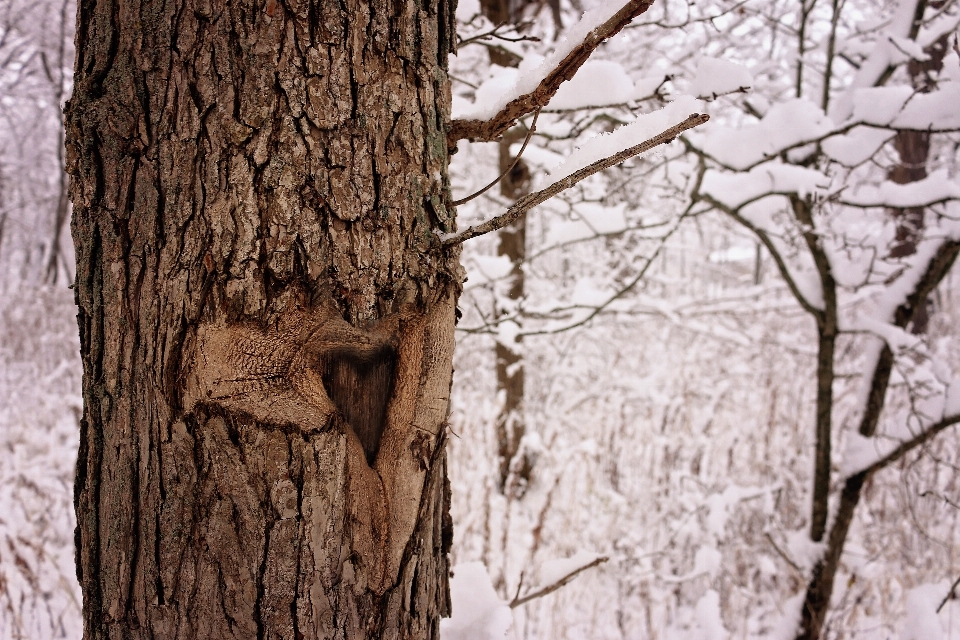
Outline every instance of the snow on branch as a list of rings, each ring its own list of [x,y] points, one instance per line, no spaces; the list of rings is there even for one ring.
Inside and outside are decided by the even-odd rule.
[[[887,207],[892,208],[926,207],[932,205],[960,199],[960,184],[950,179],[946,170],[936,171],[926,178],[902,185],[886,179],[877,185],[862,185],[847,194],[845,186],[831,190],[831,180],[827,175],[815,169],[778,162],[768,162],[754,167],[744,172],[723,172],[709,169],[704,179],[702,192],[704,196],[731,209],[737,209],[771,196],[788,196],[794,194],[802,198],[812,195],[847,206],[863,208]]]
[[[708,170],[703,181],[701,193],[712,200],[722,204],[731,209],[739,209],[748,204],[773,195],[787,195],[796,194],[802,198],[812,194],[821,194],[830,186],[830,180],[826,175],[814,169],[776,162],[772,162],[755,167],[748,172],[730,173]]]
[[[653,0],[609,0],[586,12],[581,20],[567,31],[566,38],[558,44],[556,49],[531,73],[521,75],[513,86],[497,99],[486,104],[477,104],[470,114],[471,118],[454,120],[448,136],[448,147],[453,148],[458,140],[465,139],[484,141],[494,140],[501,135],[521,117],[547,105],[564,81],[570,80],[602,42],[616,34],[634,18],[643,13],[651,6]]]
[[[867,88],[851,93],[851,116],[841,121],[833,121],[818,106],[806,99],[795,99],[779,103],[770,108],[758,122],[739,127],[712,126],[696,134],[685,137],[689,149],[731,171],[748,171],[761,164],[794,151],[809,155],[815,145],[820,145],[828,157],[846,166],[855,166],[866,161],[899,130],[918,130],[933,133],[960,131],[960,82],[950,81],[931,93],[919,93],[906,86]]]
[[[898,4],[886,27],[880,35],[866,59],[862,62],[846,92],[834,104],[830,114],[838,121],[846,119],[852,111],[851,96],[857,89],[882,86],[890,76],[895,68],[909,60],[910,56],[904,54],[895,44],[911,37],[918,0],[904,0]]]
[[[590,140],[555,170],[562,177],[543,189],[521,198],[503,214],[457,233],[440,235],[443,246],[459,244],[466,240],[498,230],[512,223],[534,207],[591,176],[639,154],[672,141],[682,133],[709,120],[709,115],[694,113],[650,138],[623,149],[623,143],[630,144],[642,132],[647,133],[651,128],[651,121],[655,120],[658,125],[662,121],[675,120],[681,106],[670,110],[673,103],[663,110],[641,117],[637,121],[610,134]],[[594,160],[599,155],[600,159]]]
[[[933,173],[924,179],[904,184],[900,184],[890,181],[881,182],[878,186],[866,185],[839,199],[840,204],[863,207],[886,207],[897,208],[924,207],[943,202],[960,199],[960,184],[949,179],[946,169]]]

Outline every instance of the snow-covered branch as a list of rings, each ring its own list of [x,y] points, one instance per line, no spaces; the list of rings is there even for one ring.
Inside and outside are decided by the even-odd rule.
[[[694,113],[678,124],[640,143],[591,163],[581,169],[577,169],[543,189],[522,197],[503,214],[474,226],[470,226],[458,233],[446,235],[441,238],[444,246],[456,244],[503,228],[517,220],[532,208],[591,176],[644,152],[672,141],[680,134],[709,120],[710,116],[700,113]],[[577,163],[577,159],[572,157],[556,170],[563,173]],[[624,128],[605,138],[615,145],[617,141],[614,135],[630,127]],[[580,151],[589,152],[585,145]]]
[[[960,112],[954,106],[960,102],[960,82],[946,82],[937,91],[922,94],[903,86],[860,89],[851,96],[851,116],[841,121],[834,121],[812,102],[804,99],[795,99],[772,106],[759,122],[739,127],[713,126],[695,135],[685,136],[685,142],[690,151],[707,158],[728,171],[748,171],[773,159],[818,146],[826,157],[845,166],[856,166],[868,160],[899,130],[914,130],[936,133],[960,131]]]
[[[592,151],[602,151],[609,148],[607,142],[614,148],[619,140],[628,136],[635,131],[625,131],[632,127],[625,127],[604,138],[599,138],[600,144],[584,147],[557,169],[563,177],[543,189],[521,198],[503,214],[475,226],[471,226],[459,233],[446,235],[441,238],[443,246],[458,244],[466,240],[498,230],[512,223],[534,207],[591,176],[639,154],[672,141],[683,132],[708,121],[709,115],[694,113],[685,119],[654,136],[639,143],[588,164],[582,168],[577,168],[583,159],[590,156]],[[636,125],[644,124],[638,121]]]
[[[647,10],[654,0],[631,0],[625,3],[610,0],[585,13],[581,21],[566,31],[566,39],[560,42],[555,50],[531,73],[521,75],[516,84],[490,104],[476,105],[471,118],[454,120],[448,136],[448,147],[453,148],[459,140],[490,141],[500,136],[521,117],[547,105],[564,81],[570,80],[602,42],[616,34],[634,18]]]

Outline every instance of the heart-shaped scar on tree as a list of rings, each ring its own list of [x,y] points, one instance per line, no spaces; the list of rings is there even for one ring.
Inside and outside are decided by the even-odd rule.
[[[296,431],[311,440],[339,433],[344,447],[325,463],[341,469],[347,505],[353,528],[353,549],[372,567],[370,588],[379,593],[395,580],[407,543],[415,528],[427,477],[442,452],[452,372],[454,301],[450,296],[434,301],[428,308],[395,313],[368,325],[357,328],[344,320],[332,300],[315,306],[287,302],[270,320],[229,323],[224,320],[200,324],[185,351],[184,416],[194,416],[198,425],[207,423],[202,415],[223,414],[240,417],[243,427]]]
[[[199,328],[187,383],[185,408],[189,411],[199,403],[215,404],[229,411],[246,414],[261,423],[284,428],[295,428],[308,433],[335,427],[338,416],[345,430],[357,438],[370,467],[374,465],[387,419],[387,410],[395,385],[400,326],[399,315],[390,316],[364,329],[355,328],[341,318],[331,303],[310,312],[300,309],[281,314],[274,322],[265,325],[216,323],[203,325]]]

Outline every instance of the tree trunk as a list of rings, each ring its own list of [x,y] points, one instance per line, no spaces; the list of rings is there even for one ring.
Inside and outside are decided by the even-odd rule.
[[[86,638],[436,638],[440,616],[449,614],[447,553],[452,539],[444,441],[452,367],[454,309],[462,278],[456,249],[442,249],[435,232],[454,229],[446,166],[450,100],[445,61],[453,41],[454,2],[442,0],[367,2],[208,0],[80,1],[75,92],[67,112],[67,164],[71,174],[84,403],[76,487],[78,567]]]
[[[797,222],[805,229],[804,238],[813,259],[819,278],[823,299],[823,309],[815,314],[818,332],[818,352],[816,376],[817,383],[815,443],[810,539],[815,542],[820,542],[825,534],[829,510],[832,456],[832,433],[833,385],[835,378],[834,360],[838,330],[838,312],[836,282],[832,274],[832,267],[815,229],[814,213],[810,202],[791,195],[791,204]]]
[[[815,564],[805,597],[797,640],[817,640],[821,638],[844,546],[864,486],[869,477],[866,472],[846,478],[823,557]],[[905,329],[909,324],[914,333],[924,333],[928,322],[927,297],[948,271],[956,256],[955,247],[945,246],[915,290],[895,314],[894,325]],[[900,130],[893,141],[901,161],[889,171],[888,178],[895,183],[906,184],[922,180],[927,176],[926,166],[930,148],[930,132],[915,130]],[[894,355],[888,345],[884,344],[872,375],[859,432],[864,437],[875,437],[894,363]],[[923,234],[925,211],[923,207],[888,210],[896,223],[896,236],[889,256],[896,258],[913,255]],[[911,60],[907,65],[914,89],[925,94],[936,88],[935,74],[941,71],[949,37],[943,36],[925,49],[928,59],[924,61]],[[819,540],[825,531],[827,493],[823,493],[823,505]],[[923,14],[923,6],[918,5],[915,29],[919,28],[919,20]]]
[[[931,135],[928,131],[912,130],[899,130],[894,139],[894,146],[901,160],[888,171],[888,178],[895,183],[904,184],[920,181],[927,177],[926,166],[930,150]],[[924,207],[888,209],[896,224],[895,239],[889,255],[895,258],[906,257],[914,254],[923,235],[925,211]],[[907,66],[914,89],[921,93],[928,93],[936,89],[938,75],[943,68],[944,58],[949,48],[949,34],[945,34],[924,49],[927,60],[910,60]],[[925,302],[915,310],[911,330],[915,334],[925,334],[929,319],[929,312]]]
[[[523,405],[525,381],[523,357],[519,349],[520,335],[515,344],[505,344],[498,340],[495,345],[498,398],[504,399],[495,422],[498,447],[498,489],[511,499],[523,497],[531,476],[533,460],[520,449],[526,430]],[[526,215],[511,225],[499,231],[498,255],[507,257],[511,263],[511,271],[508,277],[507,297],[515,305],[511,310],[495,309],[498,316],[517,311],[516,305],[520,305],[526,291],[523,264],[526,258]],[[517,160],[509,150],[513,143],[523,140],[527,134],[526,128],[516,127],[504,134],[499,143],[499,170],[504,176],[500,183],[500,194],[514,202],[528,193],[531,182],[530,171],[523,159]]]

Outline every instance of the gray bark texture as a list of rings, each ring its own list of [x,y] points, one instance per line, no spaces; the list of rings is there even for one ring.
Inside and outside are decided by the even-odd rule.
[[[78,569],[86,639],[437,638],[439,618],[450,613],[447,553],[452,539],[444,443],[452,369],[454,310],[462,279],[457,246],[442,248],[436,233],[455,230],[447,174],[450,101],[446,65],[454,38],[454,0],[123,0],[79,1],[75,90],[67,111],[67,165],[71,178],[84,401],[76,490]]]

